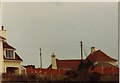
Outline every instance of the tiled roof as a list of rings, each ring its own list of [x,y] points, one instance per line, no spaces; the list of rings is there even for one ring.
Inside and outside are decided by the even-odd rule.
[[[82,60],[60,60],[56,59],[57,63],[57,69],[66,70],[78,70],[79,65],[81,61]],[[51,69],[51,65],[47,68],[50,69]]]
[[[80,64],[80,60],[57,60],[57,65],[58,69],[67,69],[78,70],[79,64]]]
[[[11,46],[6,42],[4,40],[3,44],[3,48],[11,49],[15,49],[15,48]]]
[[[15,54],[15,58],[16,60],[20,60],[23,61],[16,52]]]
[[[4,55],[4,59],[7,60],[18,60],[23,61],[16,52],[15,54],[15,58],[6,58]]]
[[[118,61],[110,57],[106,54],[100,50],[98,50],[94,52],[89,54],[90,55],[86,58],[89,59],[92,63],[97,62],[105,61],[110,62],[108,61],[113,62]]]
[[[57,69],[66,70],[70,70],[68,69],[73,70],[79,70],[77,69],[81,68],[80,63],[83,67],[84,65],[84,68],[87,68],[91,66],[91,64],[92,66],[94,62],[104,62],[102,61],[109,62],[113,62],[118,61],[110,57],[106,54],[100,50],[97,51],[96,51],[92,53],[90,53],[90,54],[86,59],[82,60],[78,59],[80,60],[60,60],[56,59],[57,65]],[[53,68],[51,66],[53,65],[51,65],[47,68],[49,69]]]

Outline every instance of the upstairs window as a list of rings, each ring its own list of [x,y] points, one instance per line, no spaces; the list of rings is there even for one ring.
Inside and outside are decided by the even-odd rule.
[[[14,58],[14,51],[12,50],[6,50],[6,58]]]

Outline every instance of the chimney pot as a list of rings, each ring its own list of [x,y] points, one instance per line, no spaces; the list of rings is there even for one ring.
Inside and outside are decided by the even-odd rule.
[[[53,52],[52,57],[55,57],[55,54]]]
[[[95,52],[95,47],[91,47],[91,53]]]
[[[2,30],[4,30],[4,26],[2,26]]]

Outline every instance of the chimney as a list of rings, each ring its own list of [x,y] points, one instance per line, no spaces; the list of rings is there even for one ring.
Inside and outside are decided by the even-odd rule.
[[[0,27],[3,29],[1,30],[4,30],[4,26]]]
[[[4,52],[3,47],[3,41],[4,40],[0,39],[0,74],[1,76],[4,71],[4,67],[3,69],[4,63],[3,53],[4,54],[3,50]],[[4,30],[2,30],[4,26],[1,26],[0,35],[0,36],[4,37],[3,34],[4,34]]]
[[[91,47],[91,53],[95,52],[95,47]]]
[[[55,55],[54,52],[51,56],[51,59],[52,69],[57,69],[57,64]]]
[[[5,38],[6,40],[7,35],[6,34],[6,30],[4,30],[4,26],[1,26],[0,35],[1,36]]]

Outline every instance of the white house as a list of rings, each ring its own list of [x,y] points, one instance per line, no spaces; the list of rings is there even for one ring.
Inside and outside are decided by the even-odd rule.
[[[5,73],[20,74],[21,74],[21,64],[23,60],[22,60],[16,52],[16,49],[7,43],[6,38],[6,30],[4,30],[4,26],[2,26],[0,32],[0,74]]]

